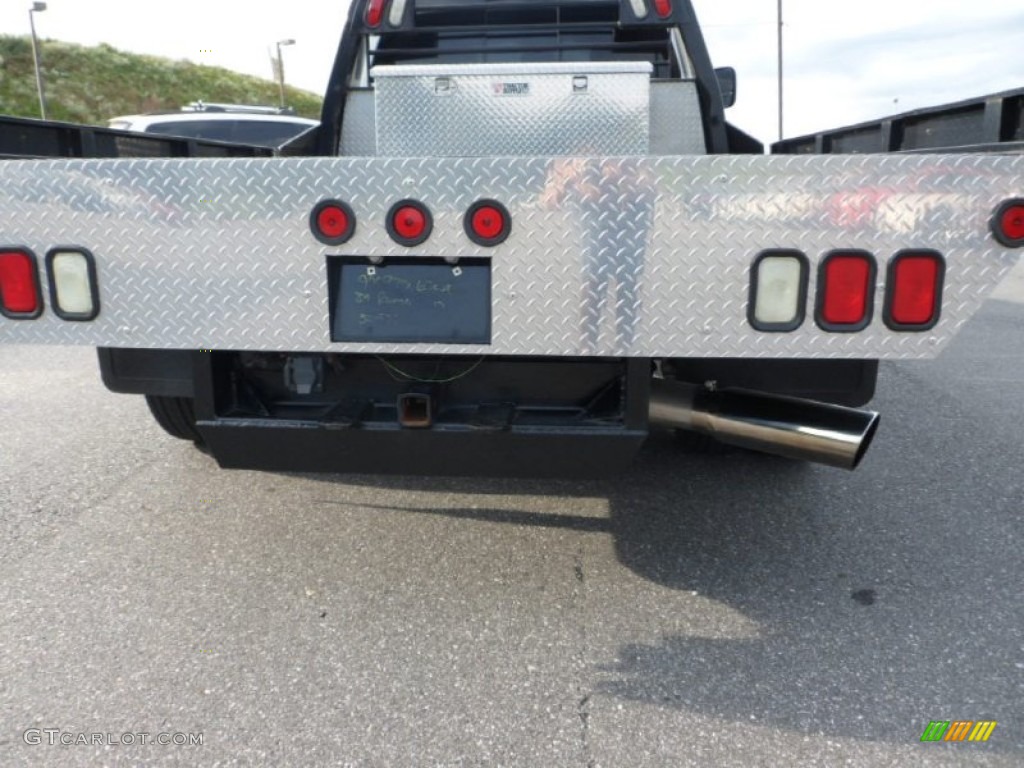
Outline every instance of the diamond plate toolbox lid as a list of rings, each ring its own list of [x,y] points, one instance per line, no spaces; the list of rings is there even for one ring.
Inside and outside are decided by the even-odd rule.
[[[380,156],[415,157],[535,156],[542,155],[643,155],[649,152],[650,64],[645,62],[579,63],[376,66],[371,72],[376,90],[377,151]]]

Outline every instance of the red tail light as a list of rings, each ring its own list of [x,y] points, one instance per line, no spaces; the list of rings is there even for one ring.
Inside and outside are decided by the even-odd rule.
[[[884,319],[888,327],[894,330],[904,330],[921,331],[930,329],[939,321],[942,289],[944,279],[945,263],[941,255],[936,252],[926,251],[922,252],[904,252],[896,255],[888,266],[886,303]]]
[[[423,204],[413,200],[402,200],[392,206],[387,217],[387,229],[392,238],[400,244],[411,247],[424,242],[430,235],[433,223],[430,212]]]
[[[999,207],[993,220],[993,232],[999,242],[1008,247],[1024,247],[1024,200],[1017,199],[1005,202]]]
[[[0,250],[0,313],[8,317],[19,319],[27,319],[36,317],[42,312],[42,303],[35,256],[28,251],[21,249]]]
[[[343,202],[336,200],[323,200],[315,206],[310,217],[310,227],[315,238],[324,244],[337,245],[345,242],[351,238],[355,230],[356,220],[355,215],[350,206]]]
[[[367,6],[365,17],[366,23],[368,26],[376,28],[381,24],[384,14],[386,0],[370,0]]]
[[[875,260],[867,252],[834,252],[825,257],[819,269],[817,308],[817,324],[826,331],[849,332],[863,330],[871,321],[876,272]]]
[[[654,0],[654,5],[657,15],[662,18],[668,18],[672,13],[672,7],[671,0]]]
[[[494,246],[504,241],[508,237],[511,227],[511,218],[506,208],[499,202],[492,200],[480,200],[472,205],[468,211],[464,220],[464,228],[469,238],[475,243],[485,246]]]

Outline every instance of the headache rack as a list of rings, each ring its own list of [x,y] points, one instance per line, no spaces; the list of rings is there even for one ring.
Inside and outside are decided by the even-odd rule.
[[[669,24],[620,27],[619,3],[514,3],[466,5],[416,2],[413,23],[399,29],[390,29],[382,35],[376,47],[368,52],[370,66],[386,64],[471,63],[626,61],[648,62],[652,65],[654,78],[680,77],[673,62]]]

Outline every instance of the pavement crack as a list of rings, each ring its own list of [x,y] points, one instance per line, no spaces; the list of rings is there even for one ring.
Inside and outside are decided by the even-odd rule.
[[[589,704],[591,697],[587,693],[578,703],[577,708],[577,712],[581,722],[581,743],[583,760],[587,768],[591,768],[595,764],[590,752],[589,733],[589,716],[590,718]]]
[[[591,696],[587,676],[587,651],[588,635],[586,623],[585,596],[585,588],[586,582],[583,561],[582,543],[574,555],[573,568],[575,582],[572,594],[572,603],[578,615],[578,635],[579,645],[577,655],[578,680],[576,688],[577,696],[576,712],[580,722],[580,750],[583,765],[587,768],[593,768],[595,762],[593,758],[590,740],[590,708]]]

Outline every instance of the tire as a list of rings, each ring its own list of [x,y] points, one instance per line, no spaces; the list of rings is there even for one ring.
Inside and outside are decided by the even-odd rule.
[[[192,441],[200,448],[203,444],[202,438],[195,426],[195,417],[193,400],[189,398],[146,395],[146,402],[153,416],[162,429],[171,436],[179,439]]]

